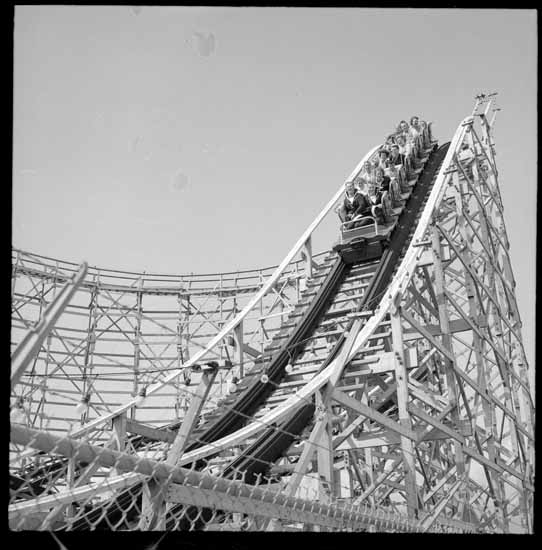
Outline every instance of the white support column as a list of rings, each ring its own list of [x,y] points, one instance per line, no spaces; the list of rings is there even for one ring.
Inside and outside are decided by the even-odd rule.
[[[209,367],[202,371],[200,382],[191,400],[188,410],[178,431],[175,439],[167,455],[165,464],[176,467],[182,455],[202,408],[211,388],[218,371],[217,368]],[[169,483],[159,484],[151,479],[147,484],[147,491],[143,493],[141,517],[137,529],[142,530],[163,530],[165,526],[165,518],[166,512],[165,497]]]
[[[316,393],[316,406],[323,424],[316,454],[317,458],[319,482],[318,485],[319,489],[319,498],[321,502],[329,502],[331,496],[335,495],[335,489],[333,461],[334,456],[330,421],[331,417],[329,404],[325,402],[321,391]]]
[[[313,261],[312,260],[312,242],[310,236],[305,242],[302,249],[302,254],[304,257],[304,264],[305,278],[309,279],[313,276],[312,265]]]
[[[408,358],[404,353],[403,331],[401,321],[401,310],[400,306],[394,306],[390,314],[392,334],[392,343],[395,356],[395,371],[397,390],[397,403],[400,423],[405,429],[412,430],[412,425],[408,408],[408,374],[407,364]],[[417,517],[418,513],[418,500],[417,495],[415,462],[414,447],[412,441],[401,434],[400,440],[403,457],[403,463],[405,474],[405,480],[407,503],[407,511],[408,517],[412,519]],[[396,298],[396,304],[400,303],[400,294]]]
[[[113,436],[112,449],[122,452],[124,451],[126,442],[126,437],[127,417],[126,412],[124,412],[113,418],[112,423]],[[120,475],[124,473],[123,471],[116,471],[116,475]]]
[[[244,344],[243,331],[244,329],[243,324],[243,320],[234,328],[233,333],[234,339],[236,346],[235,357],[235,361],[239,366],[239,379],[242,380],[244,376]]]
[[[134,397],[138,395],[139,389],[139,369],[140,359],[141,337],[142,306],[143,291],[143,279],[141,276],[138,281],[137,302],[136,308],[137,307],[135,324],[134,345],[134,368],[133,393]],[[130,412],[132,421],[136,419],[136,412],[137,408],[133,407]]]
[[[43,342],[68,304],[86,276],[88,264],[84,261],[71,279],[66,282],[61,291],[51,302],[44,312],[36,326],[29,328],[24,336],[15,349],[11,357],[11,388],[13,389],[17,384],[28,366],[38,352]]]
[[[431,229],[432,248],[435,277],[435,287],[439,316],[439,320],[442,332],[442,343],[444,348],[453,356],[453,351],[449,318],[446,303],[444,270],[442,261],[443,259],[443,250],[441,246],[439,234],[437,228],[433,225]],[[445,367],[449,406],[452,407],[451,415],[455,430],[460,430],[460,419],[458,401],[458,393],[454,370],[454,362],[448,357],[444,355],[443,359]],[[458,441],[454,442],[455,458],[458,476],[461,480],[465,481],[465,460],[462,446]],[[462,483],[462,487],[460,488],[459,499],[460,503],[468,502],[468,496],[466,492],[466,484]]]

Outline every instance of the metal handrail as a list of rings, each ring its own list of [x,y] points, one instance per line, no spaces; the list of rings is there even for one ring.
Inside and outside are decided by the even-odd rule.
[[[341,223],[341,233],[343,234],[358,229],[364,226],[355,227],[349,229],[345,226],[368,219],[373,220],[375,228],[375,235],[378,231],[378,223],[377,219],[372,216],[363,216],[359,215],[349,221]]]

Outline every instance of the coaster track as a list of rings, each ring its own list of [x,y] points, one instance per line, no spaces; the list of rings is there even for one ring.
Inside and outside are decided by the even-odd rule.
[[[260,353],[256,353],[233,393],[223,396],[215,406],[206,406],[218,363],[200,364],[233,331],[275,286],[300,249],[311,263],[310,236],[341,195],[340,189],[246,306],[180,368],[159,376],[146,390],[147,397],[159,393],[190,367],[199,373],[199,384],[184,419],[153,429],[126,419],[126,413],[139,405],[136,397],[88,422],[66,436],[73,446],[65,448],[60,439],[45,439],[30,428],[12,427],[12,443],[27,449],[15,457],[36,457],[11,471],[12,504],[9,517],[21,524],[22,510],[30,511],[39,528],[79,530],[92,529],[285,529],[305,524],[361,530],[381,529],[380,510],[387,510],[385,530],[514,531],[519,520],[523,530],[530,531],[533,470],[532,399],[528,390],[517,306],[505,277],[512,278],[504,233],[499,233],[491,217],[503,213],[497,184],[487,111],[475,112],[485,101],[478,101],[472,116],[462,121],[451,142],[439,147],[427,136],[409,179],[410,188],[373,249],[371,242],[337,246],[310,268],[307,286]],[[250,512],[242,497],[231,502],[224,496],[235,490],[249,491],[251,506],[267,501],[269,493],[259,492],[263,478],[276,496],[260,513]],[[110,464],[128,463],[128,455],[160,472],[162,467],[174,468],[169,478],[142,477],[134,467],[111,468]],[[338,524],[331,522],[328,511],[316,517],[305,511],[307,503],[315,499],[334,508]],[[117,488],[97,501],[87,496],[101,493],[90,486],[99,474]],[[279,497],[303,508],[295,518],[273,504]],[[74,441],[90,437],[87,459],[73,455]],[[468,166],[459,156],[467,144],[475,153]],[[363,158],[350,179],[375,152],[376,147]],[[189,494],[190,481],[171,482],[192,476],[197,483]],[[73,479],[86,500],[74,496]],[[105,443],[109,433],[116,434],[117,444]],[[482,131],[474,129],[475,118],[480,117]],[[370,504],[360,517],[359,503]],[[213,478],[212,492],[203,488]],[[110,476],[125,471],[116,482]],[[353,508],[343,510],[345,498]],[[505,367],[506,353],[513,366]],[[308,490],[313,496],[303,501]]]

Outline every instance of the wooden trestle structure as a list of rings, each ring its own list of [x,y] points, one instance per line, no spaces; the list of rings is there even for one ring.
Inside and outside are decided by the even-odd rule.
[[[232,273],[174,276],[99,269],[14,250],[12,280],[12,364],[9,522],[12,529],[71,530],[303,530],[482,532],[533,532],[534,455],[534,411],[498,181],[492,130],[497,112],[494,95],[478,96],[473,113],[462,121],[449,144],[438,145],[427,128],[406,177],[391,239],[381,257],[346,262],[335,250],[312,255],[312,234],[342,196],[342,185],[277,267]],[[375,146],[361,161],[348,179],[353,179],[377,150]]]

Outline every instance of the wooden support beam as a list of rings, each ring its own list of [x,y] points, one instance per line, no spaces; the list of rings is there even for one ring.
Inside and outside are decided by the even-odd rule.
[[[316,451],[319,483],[318,484],[319,502],[329,502],[331,497],[335,495],[335,485],[334,458],[334,454],[331,431],[331,413],[329,405],[329,399],[324,403],[325,396],[321,390],[315,395],[317,411],[319,409],[322,416],[323,426]]]
[[[401,461],[401,457],[397,457],[393,462],[388,470],[381,473],[361,495],[354,500],[354,505],[358,505],[365,500],[375,492],[378,488],[397,468]]]
[[[189,407],[166,458],[165,464],[172,467],[176,467],[182,455],[203,405],[208,395],[218,371],[217,368],[210,367],[202,371],[200,382],[190,402]],[[166,510],[164,499],[167,493],[168,483],[160,484],[151,479],[147,484],[148,494],[144,492],[141,515],[138,525],[139,530],[163,530]]]
[[[422,498],[422,501],[424,504],[430,500],[444,485],[450,478],[456,474],[457,469],[454,464],[448,471]]]
[[[459,479],[446,494],[441,500],[432,513],[429,514],[422,522],[422,531],[427,532],[437,519],[451,499],[460,488],[464,485],[464,479]]]
[[[409,403],[408,406],[408,410],[414,415],[433,427],[437,428],[446,434],[451,438],[464,445],[465,441],[464,437],[459,433],[445,424],[421,409]]]
[[[455,319],[450,321],[450,334],[454,334],[460,332],[465,332],[471,330],[471,326],[465,319]],[[422,328],[434,337],[441,336],[443,333],[440,325],[432,324],[428,324],[424,325],[420,325]],[[417,339],[425,338],[424,334],[420,334],[418,330],[404,330],[404,341],[407,342]],[[487,326],[486,324],[481,326]]]
[[[412,294],[413,298],[412,301],[416,301],[423,305],[430,313],[432,315],[438,320],[438,312],[436,308],[419,292],[414,283],[414,278],[410,284],[408,288],[408,292]],[[427,287],[431,285],[431,281],[427,281],[425,286]]]
[[[427,339],[439,352],[453,362],[455,360],[454,355],[440,342],[432,335],[430,331],[413,319],[411,315],[403,309],[401,315],[415,330],[421,334],[423,338]]]
[[[261,352],[257,350],[249,345],[245,343],[244,343],[242,348],[244,353],[245,353],[250,356],[256,358],[261,356]]]
[[[403,330],[401,322],[401,318],[402,312],[401,308],[394,305],[390,314],[392,333],[392,340],[395,357],[395,375],[397,391],[397,404],[400,424],[407,430],[412,430],[412,426],[408,409],[409,391],[407,365],[407,357],[404,352]],[[407,513],[410,519],[418,516],[418,502],[416,480],[415,458],[413,441],[405,436],[400,436],[400,442],[403,459],[403,465],[405,473],[405,484],[407,504]],[[400,302],[401,297],[397,295],[396,304]]]
[[[66,282],[62,289],[51,302],[44,311],[42,316],[36,325],[28,329],[26,333],[15,349],[11,357],[11,387],[13,391],[28,366],[37,354],[43,342],[68,304],[86,276],[88,268],[88,264],[84,261],[71,279]]]
[[[376,432],[370,432],[357,437],[351,436],[336,447],[335,451],[353,450],[400,444],[400,436],[392,432],[380,430]],[[449,434],[437,428],[433,428],[428,431],[422,428],[415,428],[414,431],[418,436],[417,443],[422,442],[449,439]],[[462,421],[459,432],[464,437],[472,436],[472,430],[468,421]]]
[[[112,421],[112,448],[118,451],[123,452],[125,448],[126,440],[126,430],[127,418],[126,411],[116,416]],[[122,473],[117,471],[117,475],[118,474]]]
[[[415,432],[394,421],[370,407],[350,397],[344,393],[336,389],[333,393],[333,399],[338,403],[359,413],[369,419],[389,429],[414,441],[418,440]]]
[[[319,417],[303,450],[301,457],[296,465],[293,475],[288,485],[286,493],[289,497],[294,495],[309,464],[315,449],[315,444],[321,440],[326,430],[330,428],[328,415],[324,414]],[[337,358],[336,366],[327,383],[320,398],[320,412],[325,412],[329,403],[334,396],[336,386],[362,324],[361,319],[355,319],[352,324],[349,332],[344,342]],[[328,451],[329,453],[333,453],[333,447],[331,437],[326,438]]]
[[[289,496],[294,496],[299,486],[312,459],[315,448],[315,444],[320,440],[325,427],[326,418],[318,418],[310,433],[309,437],[304,446],[300,457],[297,462],[292,476],[288,484],[285,494]]]
[[[312,278],[313,274],[312,248],[312,241],[310,236],[305,242],[302,248],[302,254],[304,258],[304,266],[306,280]]]
[[[236,345],[235,361],[239,366],[239,377],[241,380],[244,376],[244,353],[243,330],[243,320],[237,325],[235,326],[233,332],[234,338]]]
[[[175,441],[176,433],[171,431],[153,427],[133,420],[128,419],[126,423],[126,432],[143,436],[153,441],[162,441],[171,444]]]

